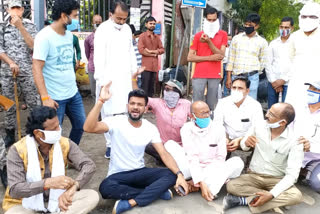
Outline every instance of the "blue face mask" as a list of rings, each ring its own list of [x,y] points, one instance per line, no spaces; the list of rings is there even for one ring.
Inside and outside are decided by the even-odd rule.
[[[79,20],[77,19],[72,19],[71,24],[67,25],[67,30],[72,31],[76,30],[80,31],[80,29]]]
[[[209,125],[211,120],[210,117],[204,118],[198,118],[193,114],[196,119],[195,121],[196,125],[200,127],[201,128],[207,128]]]

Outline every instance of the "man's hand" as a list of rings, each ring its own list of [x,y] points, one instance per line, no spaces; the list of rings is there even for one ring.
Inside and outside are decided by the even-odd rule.
[[[283,86],[280,86],[275,89],[276,93],[284,92],[283,91]]]
[[[310,150],[310,144],[309,140],[308,140],[302,136],[298,139],[299,144],[303,144],[304,150],[304,152],[309,152]]]
[[[208,187],[206,183],[202,181],[201,183],[200,181],[200,186],[202,197],[208,201],[212,201],[214,198],[214,197]]]
[[[226,82],[226,87],[229,89],[231,89],[232,84],[231,75],[229,77],[228,73],[227,75],[226,79],[227,77]]]
[[[249,147],[254,148],[256,144],[258,141],[256,137],[254,136],[249,136],[245,143],[246,146]]]
[[[278,87],[282,87],[285,83],[286,82],[282,79],[279,79],[271,83],[272,86],[275,91]]]
[[[258,199],[255,203],[251,204],[249,205],[253,207],[258,207],[263,205],[269,201],[273,199],[273,195],[269,192],[258,192],[254,194],[260,197]]]
[[[184,190],[185,192],[185,194],[186,196],[189,192],[188,185],[186,181],[185,180],[184,176],[181,174],[180,173],[177,177],[176,183],[174,189],[175,187],[176,192],[181,196],[185,196],[180,192],[179,193],[178,187],[181,186],[182,186],[182,187]]]
[[[210,61],[219,61],[223,60],[224,56],[220,54],[212,54],[214,55],[210,55]]]
[[[200,42],[205,43],[209,43],[211,41],[209,37],[207,37],[209,36],[203,33],[200,38]]]
[[[79,70],[78,69],[80,66],[80,60],[78,60],[76,61],[75,70]]]
[[[136,70],[138,71],[136,72],[132,75],[132,79],[137,79],[137,78],[140,74],[144,72],[146,67],[144,66],[140,67]]]
[[[43,101],[42,102],[43,106],[46,106],[51,107],[57,110],[58,107],[59,109],[59,104],[54,100],[49,97],[49,98]]]
[[[110,82],[103,86],[102,86],[99,97],[100,98],[104,101],[106,101],[110,99],[112,95],[110,91],[110,88],[112,83],[110,80]]]
[[[16,63],[13,63],[9,64],[9,65],[13,75],[18,76],[19,72],[19,67]]]
[[[63,212],[67,211],[69,206],[72,205],[72,200],[75,193],[77,189],[77,185],[74,185],[62,194],[60,196],[58,200],[59,202],[59,207],[62,212]]]
[[[45,179],[44,186],[45,189],[68,189],[74,185],[75,185],[75,180],[72,179],[72,178],[65,176],[56,176],[58,177],[47,178]]]
[[[11,16],[11,24],[13,24],[16,28],[21,29],[19,28],[23,27],[22,18],[18,16],[14,15],[16,16]]]
[[[239,148],[241,140],[242,140],[241,136],[240,138],[233,139],[233,140],[227,143],[227,150],[228,152],[232,152]]]

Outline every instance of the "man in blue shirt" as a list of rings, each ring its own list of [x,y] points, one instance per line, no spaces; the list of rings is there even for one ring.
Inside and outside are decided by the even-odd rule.
[[[83,131],[83,126],[85,119],[85,113],[82,101],[82,99],[77,87],[73,64],[73,37],[71,31],[66,31],[67,25],[71,24],[71,21],[77,17],[79,7],[79,3],[75,0],[56,0],[53,7],[52,15],[53,23],[40,31],[35,40],[33,58],[33,74],[36,85],[40,94],[43,105],[56,108],[60,124],[61,126],[65,113],[69,118],[72,125],[72,129],[69,138],[77,144],[79,144]]]

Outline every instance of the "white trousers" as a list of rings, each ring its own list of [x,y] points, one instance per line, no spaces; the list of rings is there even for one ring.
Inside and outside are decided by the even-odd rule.
[[[219,162],[220,163],[213,163],[208,165],[203,169],[204,177],[203,183],[205,182],[213,195],[217,195],[224,184],[228,179],[239,177],[244,167],[244,164],[240,157],[232,157],[223,163]],[[179,144],[171,140],[164,144],[166,149],[175,160],[179,168],[183,173],[185,178],[188,179],[192,178],[190,171],[189,162],[187,158],[184,150]]]

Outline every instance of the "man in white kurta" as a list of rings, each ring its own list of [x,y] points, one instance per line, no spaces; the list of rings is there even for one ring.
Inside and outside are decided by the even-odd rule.
[[[96,31],[94,45],[94,56],[95,72],[94,77],[96,80],[96,97],[99,98],[100,91],[101,87],[110,81],[112,81],[111,92],[113,94],[112,98],[104,103],[101,113],[102,119],[111,114],[122,113],[126,111],[127,98],[128,94],[132,89],[132,82],[131,78],[133,72],[136,72],[137,66],[136,58],[132,43],[132,35],[130,27],[125,23],[128,16],[128,7],[122,2],[116,2],[111,11],[110,18],[106,21],[102,23]],[[106,133],[105,135],[107,142],[107,147],[110,147],[110,139]]]
[[[306,91],[308,87],[303,84],[308,81],[313,74],[319,72],[320,62],[320,31],[319,27],[320,9],[320,5],[317,3],[307,3],[300,11],[299,21],[299,25],[300,29],[294,33],[292,35],[290,47],[289,49],[292,61],[292,75],[289,79],[288,90],[287,94],[286,101],[294,106],[296,112],[303,111],[304,106],[303,104],[307,102],[306,97]]]

